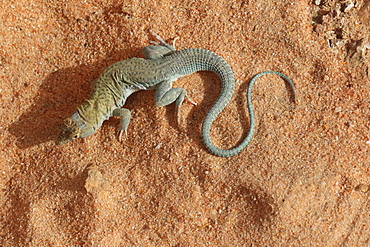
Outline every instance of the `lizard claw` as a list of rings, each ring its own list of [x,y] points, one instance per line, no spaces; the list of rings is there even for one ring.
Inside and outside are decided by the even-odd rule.
[[[194,105],[196,105],[198,104],[187,95],[186,97],[189,102]]]
[[[176,51],[175,44],[176,40],[177,40],[181,37],[175,37],[173,40],[172,46]]]
[[[176,104],[176,109],[177,121],[179,128],[181,125],[181,119],[180,110],[180,106],[177,106]]]
[[[122,130],[122,129],[118,131],[117,136],[119,142],[122,142],[123,140],[122,136],[124,132],[125,135],[125,138],[127,138],[127,129]]]
[[[156,41],[151,41],[150,39],[149,43],[155,45],[160,45],[160,43]]]

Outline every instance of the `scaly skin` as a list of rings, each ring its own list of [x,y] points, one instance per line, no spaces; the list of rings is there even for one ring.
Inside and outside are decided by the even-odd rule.
[[[180,114],[180,109],[183,99],[188,98],[187,93],[184,88],[172,88],[172,82],[181,77],[200,71],[210,71],[215,73],[220,77],[222,86],[220,95],[206,116],[202,126],[202,136],[205,145],[210,152],[218,156],[227,157],[235,155],[242,151],[249,143],[253,136],[254,124],[254,114],[251,99],[252,86],[260,76],[268,74],[276,74],[284,78],[291,85],[295,97],[294,85],[288,77],[280,73],[272,71],[263,72],[255,76],[249,85],[247,93],[247,100],[250,117],[250,130],[243,142],[236,147],[228,150],[218,149],[212,142],[210,136],[210,130],[212,123],[229,102],[234,92],[235,79],[230,67],[224,59],[210,51],[202,49],[187,49],[176,51],[174,47],[167,44],[159,37],[154,34],[160,43],[156,45],[145,47],[143,51],[147,59],[135,58],[124,60],[113,64],[105,69],[96,82],[93,92],[89,98],[68,118],[64,122],[61,133],[56,143],[60,145],[77,138],[84,138],[94,133],[102,124],[105,120],[112,116],[121,116],[121,122],[118,134],[119,139],[126,130],[130,120],[129,110],[121,108],[127,99],[134,91],[156,89],[155,101],[158,106],[164,106],[175,102],[178,110],[178,122]]]

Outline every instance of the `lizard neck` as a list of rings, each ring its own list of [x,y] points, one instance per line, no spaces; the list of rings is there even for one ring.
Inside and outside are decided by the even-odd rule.
[[[114,110],[124,105],[126,100],[129,95],[129,91],[124,90],[116,81],[110,80],[106,78],[99,78],[94,86],[91,94],[88,100],[82,103],[77,109],[81,117],[88,123],[96,130],[101,126],[104,121],[111,117]]]
[[[94,128],[94,130],[98,129],[102,124],[103,122],[107,117],[105,116],[109,114],[109,111],[107,111],[107,105],[100,101],[95,99],[91,98],[82,103],[77,109],[78,112],[85,122]]]

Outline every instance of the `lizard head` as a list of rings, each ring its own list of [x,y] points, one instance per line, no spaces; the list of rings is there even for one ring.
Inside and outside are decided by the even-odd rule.
[[[83,138],[88,136],[94,133],[94,128],[89,123],[82,119],[79,113],[75,112],[72,116],[65,119],[61,128],[61,131],[58,138],[56,142],[56,145],[61,145],[78,138]]]

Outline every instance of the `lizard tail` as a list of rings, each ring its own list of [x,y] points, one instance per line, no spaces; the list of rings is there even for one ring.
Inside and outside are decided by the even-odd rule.
[[[258,78],[264,75],[270,74],[274,74],[278,75],[284,79],[291,86],[293,94],[294,102],[296,98],[295,88],[294,90],[294,85],[290,79],[285,75],[278,72],[272,71],[264,71],[254,76],[250,83],[248,87],[246,97],[247,95],[247,105],[249,113],[250,124],[250,128],[248,134],[241,143],[237,146],[231,149],[226,150],[216,147],[213,143],[210,138],[210,128],[215,117],[213,117],[211,122],[207,122],[207,116],[203,123],[202,130],[202,135],[204,143],[208,150],[215,155],[223,157],[228,157],[233,156],[239,153],[248,146],[253,136],[254,132],[255,123],[254,112],[251,99],[252,89],[254,84]],[[217,117],[218,113],[216,116]]]

